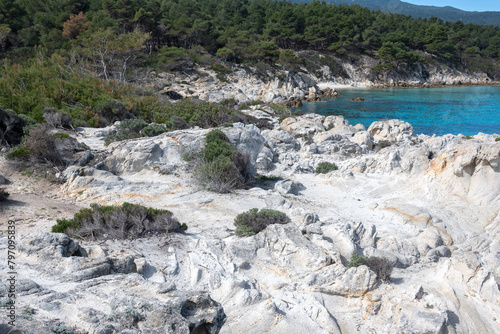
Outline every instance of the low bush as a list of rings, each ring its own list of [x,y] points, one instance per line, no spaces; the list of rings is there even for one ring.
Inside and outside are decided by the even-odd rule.
[[[147,137],[154,137],[159,135],[167,131],[167,127],[165,126],[166,125],[153,123],[145,127],[141,130],[141,135]]]
[[[107,126],[112,124],[117,121],[122,121],[127,119],[133,117],[133,115],[127,111],[126,105],[123,101],[115,99],[105,99],[96,104],[95,109],[99,117],[99,126]]]
[[[320,163],[319,163],[315,171],[315,173],[320,174],[325,174],[338,169],[338,168],[336,165],[336,164],[328,162],[322,162]]]
[[[252,176],[247,171],[249,160],[248,155],[238,151],[229,141],[225,134],[221,130],[215,129],[208,133],[205,140],[206,144],[200,153],[198,160],[195,164],[194,174],[198,181],[209,190],[223,193],[229,192],[233,189],[240,188],[249,182]]]
[[[24,140],[24,147],[28,148],[30,152],[30,156],[36,160],[41,161],[46,161],[54,165],[64,165],[64,162],[60,156],[56,148],[56,144],[54,136],[50,134],[50,127],[44,124],[41,124],[31,129],[28,135]]]
[[[64,133],[55,133],[53,134],[54,138],[64,140],[62,139],[67,139],[71,138],[68,134]]]
[[[72,118],[68,115],[57,112],[54,108],[47,108],[45,109],[44,110],[43,117],[47,123],[49,125],[54,128],[62,128],[71,129],[72,127]]]
[[[29,117],[22,118],[15,114],[15,112],[9,109],[5,109],[5,110],[0,107],[0,145],[13,146],[17,145],[21,142],[22,138],[25,133],[25,127],[29,121]]]
[[[364,264],[364,257],[356,253],[355,252],[352,256],[350,261],[348,265],[348,268],[357,267]]]
[[[168,129],[175,130],[181,130],[190,128],[189,124],[181,117],[173,115],[170,119],[170,120],[165,123],[165,125]]]
[[[284,213],[279,211],[268,209],[263,209],[259,211],[256,207],[246,212],[239,214],[235,219],[234,223],[236,227],[235,234],[239,236],[250,236],[258,233],[263,230],[268,226],[272,224],[286,224],[291,222],[290,218]]]
[[[377,257],[371,256],[373,257],[364,257],[356,253],[354,253],[351,258],[349,265],[348,263],[348,268],[357,267],[361,265],[365,265],[369,267],[373,271],[374,271],[378,279],[382,280],[384,282],[389,282],[394,266],[392,262],[385,258]]]
[[[119,141],[141,137],[141,130],[148,125],[144,120],[140,119],[127,119],[122,121],[121,121],[119,125],[117,126],[117,130],[115,134],[110,135],[106,136],[104,141],[106,146],[112,142]]]
[[[10,194],[4,189],[2,188],[0,188],[0,202],[5,201],[7,200]]]
[[[16,159],[25,160],[29,159],[30,153],[30,149],[29,149],[25,147],[20,147],[11,152],[7,154],[7,158],[12,159]]]
[[[52,227],[52,232],[57,233],[65,233],[69,236],[84,239],[131,239],[143,237],[150,234],[173,232],[178,232],[187,228],[184,224],[182,226],[170,211],[150,208],[139,205],[126,203],[120,206],[100,206],[96,204],[92,204],[90,208],[83,209],[76,213],[72,219],[61,219],[57,220],[57,224]]]
[[[56,147],[56,136],[50,134],[51,127],[46,124],[39,124],[30,130],[28,135],[24,137],[22,145],[18,148],[7,155],[8,158],[13,159],[21,159],[26,160],[30,159],[42,162],[47,162],[54,166],[63,166],[65,163],[59,154]]]

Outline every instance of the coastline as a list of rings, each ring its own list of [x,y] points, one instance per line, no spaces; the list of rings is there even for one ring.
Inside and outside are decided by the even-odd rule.
[[[500,87],[500,81],[493,81],[488,83],[484,83],[446,84],[433,84],[425,83],[421,84],[407,83],[401,83],[397,85],[381,84],[376,84],[372,85],[366,84],[362,82],[358,82],[350,84],[341,84],[330,82],[320,82],[316,85],[322,90],[329,88],[332,89],[369,89],[392,88],[401,89],[410,88],[433,88],[456,87],[474,87],[483,86],[487,87],[489,86]]]
[[[500,104],[500,91],[498,86],[477,86],[446,86],[433,90],[424,89],[404,90],[388,88],[354,87],[343,86],[335,91],[340,95],[334,98],[325,98],[322,104],[304,103],[302,107],[292,109],[293,112],[300,112],[304,114],[317,113],[325,116],[334,115],[342,115],[352,124],[360,123],[367,127],[372,123],[380,120],[397,119],[408,122],[414,126],[415,132],[431,136],[435,135],[440,136],[448,134],[474,136],[480,133],[500,135],[500,113],[498,112]]]

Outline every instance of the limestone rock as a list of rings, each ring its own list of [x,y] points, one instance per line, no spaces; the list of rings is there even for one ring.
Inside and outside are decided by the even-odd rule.
[[[272,151],[268,148],[267,147],[263,147],[256,160],[256,164],[257,170],[265,172],[272,170],[273,166],[273,161],[274,155]]]
[[[175,292],[170,294],[170,302],[160,307],[156,307],[150,312],[144,321],[140,322],[139,329],[145,333],[166,333],[167,328],[169,333],[175,334],[194,333],[203,333],[214,334],[218,333],[226,320],[226,316],[221,306],[206,293]]]
[[[451,253],[448,247],[444,246],[441,246],[431,250],[427,253],[427,257],[430,261],[435,262],[436,262],[442,257],[450,257],[451,255]]]
[[[264,137],[260,134],[260,130],[253,124],[247,125],[240,123],[238,124],[234,124],[234,128],[226,128],[222,130],[226,135],[230,141],[236,148],[236,149],[249,155],[250,158],[249,171],[253,176],[257,170],[256,163],[257,159],[264,146],[265,141]]]
[[[29,256],[35,256],[51,258],[56,257],[83,256],[82,250],[79,244],[71,239],[66,234],[60,233],[44,233],[24,239],[19,245],[19,251],[24,253]]]
[[[115,258],[111,258],[112,264],[112,271],[116,273],[121,273],[126,274],[130,273],[137,272],[137,267],[132,256],[128,255],[128,256],[117,257]]]
[[[363,153],[366,153],[374,147],[374,140],[372,135],[367,131],[363,131],[361,132],[357,132],[349,139],[353,142],[359,145],[363,148]]]
[[[312,270],[320,268],[328,264],[341,262],[339,256],[333,252],[328,252],[310,241],[303,236],[299,228],[294,224],[288,224],[284,225],[277,224],[269,226],[263,231],[254,236],[245,238],[240,238],[229,245],[232,256],[238,259],[238,262],[251,261],[258,255],[261,261],[265,260],[285,266],[293,266],[289,269],[296,270],[302,270],[300,269]]]
[[[446,327],[448,319],[446,314],[429,311],[419,311],[412,309],[403,308],[398,322],[397,331],[399,333],[419,333],[423,334],[426,333],[443,334],[448,332]]]
[[[299,195],[299,192],[304,189],[304,186],[300,183],[288,179],[286,180],[282,180],[277,182],[274,187],[275,191],[276,191],[282,195],[292,194],[293,195]]]
[[[398,120],[392,119],[392,120],[373,122],[367,130],[373,137],[376,142],[385,141],[392,143],[400,141],[409,140],[414,136],[414,132],[413,128],[409,123]]]
[[[376,283],[376,275],[366,266],[362,265],[362,266],[350,268],[342,275],[338,277],[331,283],[312,289],[315,291],[334,295],[356,297],[361,297],[374,288]]]
[[[283,130],[270,130],[272,131],[267,130],[262,132],[262,134],[270,144],[273,149],[279,148],[283,153],[299,149],[300,146],[298,142],[292,135],[287,132]]]
[[[64,281],[75,282],[79,282],[103,276],[111,274],[113,270],[113,263],[111,259],[107,258],[99,258],[95,259],[83,258],[71,258],[66,261],[58,263],[59,268],[56,267],[53,274],[61,273]]]
[[[288,132],[295,137],[304,137],[308,138],[313,136],[316,133],[325,131],[323,124],[325,117],[315,114],[307,114],[303,116],[294,117],[290,117],[283,120],[280,125],[282,129]]]

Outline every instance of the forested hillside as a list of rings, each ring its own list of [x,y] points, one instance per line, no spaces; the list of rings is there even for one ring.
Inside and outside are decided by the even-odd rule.
[[[41,45],[51,51],[60,49],[69,50],[78,47],[86,49],[108,35],[123,37],[119,44],[124,45],[129,42],[121,35],[135,31],[146,34],[144,41],[149,54],[166,46],[191,49],[199,45],[212,54],[218,52],[229,59],[248,60],[279,58],[279,48],[297,50],[301,49],[332,50],[339,53],[346,52],[368,53],[382,51],[384,56],[414,60],[413,50],[424,50],[449,59],[459,58],[461,54],[498,57],[500,49],[500,27],[444,22],[437,19],[413,19],[402,15],[381,13],[357,6],[334,6],[315,1],[309,4],[293,4],[289,2],[265,0],[117,0],[39,0],[27,1],[5,0],[0,5],[1,35],[3,49],[30,47]],[[163,54],[169,50],[164,49],[158,53]]]
[[[42,120],[43,108],[54,107],[89,125],[100,124],[98,113],[107,107],[101,104],[108,99],[119,99],[126,109],[141,114],[149,121],[156,120],[152,115],[172,114],[172,109],[165,113],[163,105],[147,94],[117,83],[138,80],[143,72],[152,69],[171,71],[187,69],[196,65],[212,66],[223,79],[228,70],[226,63],[257,64],[298,70],[306,61],[298,57],[295,51],[312,50],[338,57],[354,58],[366,55],[378,60],[374,70],[385,71],[400,63],[411,64],[429,61],[442,62],[466,69],[479,69],[494,78],[498,67],[494,65],[500,56],[500,27],[445,22],[436,18],[416,19],[398,14],[388,14],[354,5],[331,5],[317,1],[307,4],[295,4],[284,1],[260,0],[43,0],[5,0],[0,3],[0,39],[2,47],[2,66],[0,70],[0,105],[28,115],[38,121]],[[321,58],[323,65],[330,66],[329,58]]]
[[[441,7],[435,6],[415,5],[404,1],[396,0],[326,0],[325,2],[329,4],[356,4],[374,10],[380,10],[384,12],[388,12],[402,14],[411,16],[415,18],[426,18],[437,17],[447,21],[455,22],[456,21],[461,21],[465,23],[472,23],[484,25],[491,25],[500,26],[500,12],[488,11],[465,11],[449,6]],[[295,3],[305,3],[312,2],[312,0],[291,0]]]

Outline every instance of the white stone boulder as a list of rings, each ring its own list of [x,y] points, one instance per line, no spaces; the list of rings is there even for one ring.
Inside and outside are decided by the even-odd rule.
[[[374,140],[378,142],[382,141],[386,141],[390,143],[394,143],[400,141],[411,140],[415,135],[412,125],[406,122],[395,119],[390,120],[373,122],[369,127],[367,131],[373,136]]]

